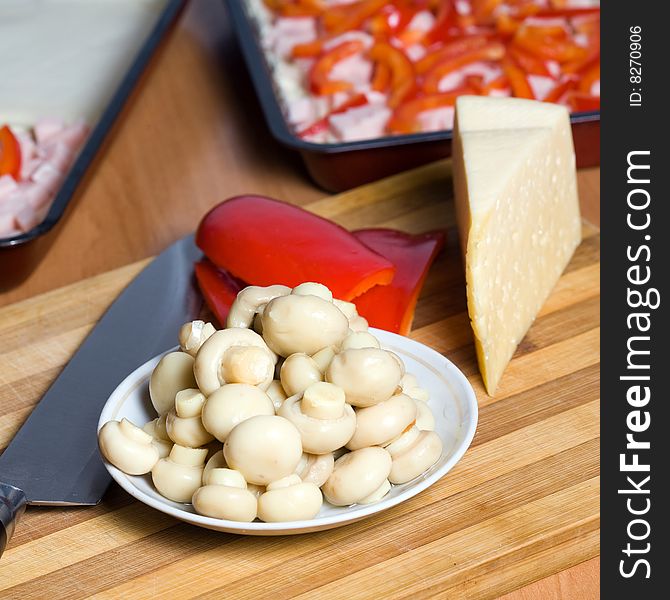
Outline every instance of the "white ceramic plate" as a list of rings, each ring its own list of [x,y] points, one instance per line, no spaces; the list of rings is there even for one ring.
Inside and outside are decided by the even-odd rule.
[[[405,484],[395,485],[382,501],[369,505],[355,505],[348,507],[335,507],[325,502],[316,518],[311,520],[276,523],[253,522],[243,523],[206,517],[195,513],[192,506],[171,501],[163,497],[154,489],[150,476],[128,476],[107,462],[106,467],[117,483],[135,498],[154,508],[179,519],[206,528],[226,532],[251,535],[278,535],[295,534],[323,530],[349,524],[392,507],[416,495],[443,477],[463,455],[471,443],[477,424],[478,407],[474,391],[461,371],[442,355],[424,345],[405,337],[372,328],[372,333],[379,339],[383,347],[401,356],[409,373],[416,375],[420,385],[429,391],[430,397],[429,405],[435,417],[436,431],[443,441],[443,452],[438,462],[419,477]],[[150,374],[162,357],[158,356],[135,370],[114,391],[105,405],[100,417],[98,428],[108,421],[126,418],[140,426],[156,417],[149,399],[148,386]]]

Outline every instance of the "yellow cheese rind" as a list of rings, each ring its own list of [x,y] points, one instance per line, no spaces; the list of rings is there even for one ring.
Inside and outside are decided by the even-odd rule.
[[[508,99],[477,98],[475,107],[481,109],[482,121],[498,129],[478,129],[474,120],[475,112],[467,101],[461,113],[462,105],[457,104],[457,119],[454,148],[454,177],[457,219],[465,260],[468,309],[474,335],[480,370],[488,393],[493,394],[509,361],[571,257],[581,238],[581,230],[571,132],[567,111],[562,115],[554,106],[532,103],[530,127],[518,129],[519,117],[518,104],[514,101],[508,117],[504,107]],[[539,117],[546,106],[550,107],[544,120]]]

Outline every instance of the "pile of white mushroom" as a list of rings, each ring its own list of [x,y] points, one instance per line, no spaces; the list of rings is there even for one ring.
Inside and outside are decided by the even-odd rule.
[[[131,476],[150,473],[156,490],[170,500],[192,504],[197,513],[216,518],[247,522],[257,519],[268,522],[314,519],[325,500],[338,507],[380,501],[392,487],[418,477],[437,462],[443,450],[426,394],[395,353],[382,349],[353,304],[333,299],[331,292],[322,284],[304,283],[293,289],[284,286],[248,287],[241,291],[231,308],[226,329],[216,331],[212,325],[198,320],[184,325],[179,333],[180,350],[164,355],[151,374],[149,392],[158,417],[141,428],[126,420],[108,422],[99,431],[99,446],[106,460]]]

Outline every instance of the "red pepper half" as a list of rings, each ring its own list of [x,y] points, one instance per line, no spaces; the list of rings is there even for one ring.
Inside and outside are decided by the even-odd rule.
[[[391,283],[384,286],[376,286],[354,300],[358,313],[367,319],[370,325],[406,336],[410,331],[417,300],[430,266],[443,246],[445,238],[444,233],[439,231],[415,235],[389,229],[378,228],[355,231],[354,235],[369,247],[391,261],[396,266],[396,273]]]
[[[194,265],[197,282],[207,305],[215,316],[221,327],[225,327],[228,313],[238,293],[244,288],[245,284],[225,271],[218,268],[205,257]]]
[[[6,125],[0,128],[0,176],[7,175],[11,175],[14,179],[18,180],[21,169],[21,153],[18,141],[8,126]]]
[[[280,283],[292,287],[307,281],[320,282],[330,288],[336,298],[349,301],[376,285],[387,285],[392,281],[395,269],[391,262],[371,250],[344,228],[298,207],[265,197],[248,195],[235,197],[216,206],[201,221],[196,236],[196,243],[213,263],[250,284],[264,286]]]

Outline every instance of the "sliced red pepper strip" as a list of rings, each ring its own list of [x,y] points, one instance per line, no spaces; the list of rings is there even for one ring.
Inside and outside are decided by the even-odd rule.
[[[417,97],[410,100],[398,107],[390,119],[387,127],[391,133],[404,134],[414,133],[420,131],[420,124],[418,118],[421,113],[425,111],[454,105],[458,96],[468,94],[475,94],[477,90],[467,87],[463,87],[451,92]]]
[[[9,175],[18,180],[21,169],[21,152],[19,143],[9,127],[6,125],[0,128],[0,176]]]
[[[546,77],[552,77],[551,73],[547,67],[546,62],[518,48],[510,47],[508,51],[518,65],[528,74],[545,76]]]
[[[427,45],[446,40],[448,38],[450,30],[456,25],[456,13],[454,0],[443,0],[436,15],[436,20],[432,28],[423,39],[423,43]]]
[[[549,91],[547,95],[543,99],[544,102],[550,102],[555,103],[559,102],[564,95],[569,91],[575,88],[578,82],[575,77],[569,77],[560,82],[553,88]]]
[[[441,80],[447,75],[461,68],[466,65],[474,62],[500,60],[505,54],[505,48],[501,43],[493,42],[482,47],[471,51],[454,58],[439,63],[432,68],[426,75],[422,86],[424,91],[429,94],[434,94],[440,92],[439,85]]]
[[[388,43],[380,42],[372,46],[369,52],[369,57],[374,61],[378,63],[387,65],[390,71],[390,84],[391,90],[388,102],[388,105],[393,108],[399,105],[411,92],[415,86],[415,77],[413,65],[409,59],[402,50],[394,47]]]
[[[600,80],[600,63],[598,62],[584,73],[579,83],[578,90],[585,93],[590,94],[592,86],[596,81]]]
[[[319,282],[329,287],[336,298],[351,300],[376,285],[386,285],[391,282],[395,269],[392,263],[369,249],[346,230],[332,222],[298,207],[266,197],[249,195],[234,197],[216,206],[202,220],[196,233],[196,243],[213,263],[250,284],[263,286],[281,283],[292,287],[307,281]]]
[[[502,60],[501,65],[506,76],[509,81],[514,96],[519,98],[536,99],[524,72],[510,57],[507,56]]]
[[[600,110],[600,97],[576,91],[574,91],[569,93],[567,99],[570,107],[573,112],[588,112]]]
[[[513,40],[514,45],[534,55],[546,60],[555,60],[560,63],[573,61],[581,59],[588,55],[588,50],[585,48],[567,40],[560,39],[550,36],[545,36],[534,33],[535,30],[523,26],[518,31]]]
[[[482,86],[481,95],[488,95],[494,90],[503,90],[510,87],[509,81],[505,75],[501,75],[501,76],[494,79],[488,83]]]
[[[371,326],[406,335],[410,332],[417,300],[430,266],[443,246],[445,238],[444,233],[439,231],[415,235],[388,229],[366,229],[353,232],[355,236],[369,247],[391,261],[396,266],[396,273],[391,283],[385,286],[376,286],[354,300],[359,314],[366,318]]]
[[[358,94],[331,111],[326,115],[298,133],[297,135],[302,138],[320,133],[326,130],[329,126],[329,120],[332,115],[339,114],[345,112],[351,108],[364,105],[368,103],[367,95],[362,94]]]
[[[228,313],[237,295],[246,285],[224,270],[218,269],[207,257],[194,264],[195,273],[198,284],[207,305],[215,316],[221,327],[225,327]]]
[[[328,78],[334,66],[339,62],[362,51],[365,48],[363,42],[359,40],[350,40],[337,45],[319,57],[312,67],[309,76],[311,92],[320,95],[327,95],[349,90],[353,87],[351,83],[346,81],[333,81]]]
[[[357,3],[334,8],[324,11],[323,18],[323,24],[328,31],[333,34],[337,34],[360,28],[367,19],[371,17],[385,6],[390,0],[364,0]]]
[[[433,52],[429,53],[414,65],[417,74],[422,74],[426,73],[439,63],[445,61],[450,60],[481,48],[488,44],[489,40],[487,36],[479,35],[480,36],[465,37],[459,38]]]

